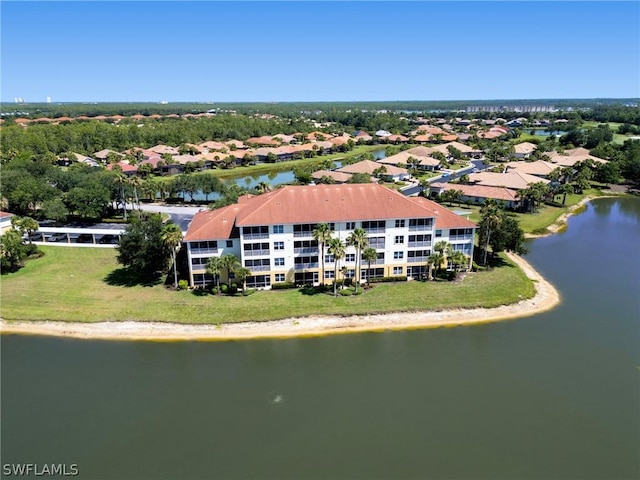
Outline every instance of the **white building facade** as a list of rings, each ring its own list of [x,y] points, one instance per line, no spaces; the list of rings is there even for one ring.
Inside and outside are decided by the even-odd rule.
[[[368,260],[361,261],[361,279],[384,277],[401,277],[418,278],[427,273],[429,258],[437,241],[446,241],[472,259],[475,224],[431,201],[420,197],[406,197],[396,191],[375,184],[327,185],[286,187],[258,196],[242,196],[237,204],[217,210],[197,213],[185,237],[189,266],[189,280],[191,286],[203,286],[213,282],[214,278],[206,272],[209,257],[233,254],[253,274],[246,280],[249,288],[270,288],[274,283],[292,282],[299,284],[331,283],[336,275],[334,258],[326,251],[321,252],[317,241],[313,237],[313,231],[318,224],[326,223],[332,232],[332,237],[341,239],[344,243],[355,228],[363,228],[367,234],[369,247],[374,248],[378,256],[368,270]],[[344,259],[339,260],[338,279],[356,277],[356,249],[349,245]],[[320,278],[324,253],[324,279]]]

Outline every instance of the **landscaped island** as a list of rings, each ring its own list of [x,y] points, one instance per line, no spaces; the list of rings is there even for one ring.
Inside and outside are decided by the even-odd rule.
[[[468,274],[456,284],[418,281],[379,285],[358,296],[334,298],[324,294],[306,295],[297,290],[260,292],[247,297],[199,296],[190,291],[168,293],[163,285],[123,287],[118,281],[115,253],[109,249],[44,247],[46,255],[37,261],[29,262],[22,270],[3,280],[2,329],[3,333],[34,333],[88,338],[137,339],[224,339],[255,337],[313,335],[342,332],[410,328],[475,323],[529,315],[555,306],[560,301],[557,291],[519,258],[503,256],[505,265],[488,272]],[[514,268],[514,260],[525,269]]]

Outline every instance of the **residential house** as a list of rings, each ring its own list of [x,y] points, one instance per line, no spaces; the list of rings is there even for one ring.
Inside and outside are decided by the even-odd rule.
[[[377,162],[368,160],[365,160],[336,169],[339,172],[347,173],[351,174],[360,173],[376,176],[377,171],[381,179],[388,181],[399,181],[409,179],[410,175],[406,169],[393,166],[394,165],[383,165]],[[379,172],[381,168],[387,170],[383,172]]]
[[[522,173],[515,171],[504,173],[499,173],[484,171],[477,173],[473,173],[469,175],[469,180],[471,184],[487,186],[502,187],[517,190],[526,189],[530,184],[540,182],[545,183],[549,183],[549,180],[525,173]]]
[[[509,188],[478,185],[473,185],[446,183],[442,183],[436,182],[429,185],[431,195],[439,195],[449,190],[456,190],[462,192],[461,201],[467,203],[483,204],[488,199],[492,199],[498,201],[503,202],[506,208],[515,209],[519,203],[517,196],[517,191]]]
[[[533,143],[529,142],[525,142],[514,145],[514,154],[516,158],[527,158],[537,149],[537,145]]]

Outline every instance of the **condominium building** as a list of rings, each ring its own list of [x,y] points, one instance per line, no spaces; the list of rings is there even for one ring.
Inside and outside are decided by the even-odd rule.
[[[257,196],[246,195],[239,198],[238,203],[212,211],[203,211],[196,214],[188,229],[184,241],[187,247],[190,285],[199,286],[213,282],[214,278],[206,272],[209,257],[234,254],[252,274],[247,280],[247,286],[255,288],[268,288],[275,283],[285,282],[308,283],[331,283],[335,277],[334,258],[327,251],[321,252],[318,243],[313,237],[313,231],[318,224],[327,223],[333,236],[345,241],[354,229],[361,228],[367,233],[369,245],[377,251],[377,259],[372,262],[370,272],[367,261],[362,262],[361,280],[378,277],[405,276],[416,279],[426,273],[430,256],[436,243],[442,240],[449,242],[454,250],[460,250],[471,259],[473,252],[475,224],[436,203],[421,197],[407,197],[398,192],[376,184],[344,184],[340,185],[289,186]],[[338,279],[355,276],[356,262],[356,249],[351,246],[346,248],[346,256],[339,261],[340,270],[346,266],[346,272],[338,271]],[[322,259],[323,254],[325,261],[324,279],[320,279]]]

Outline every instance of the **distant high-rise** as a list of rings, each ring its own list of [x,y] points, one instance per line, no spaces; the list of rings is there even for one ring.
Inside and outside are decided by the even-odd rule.
[[[51,98],[52,97],[48,96],[46,98],[46,103],[51,103]]]

